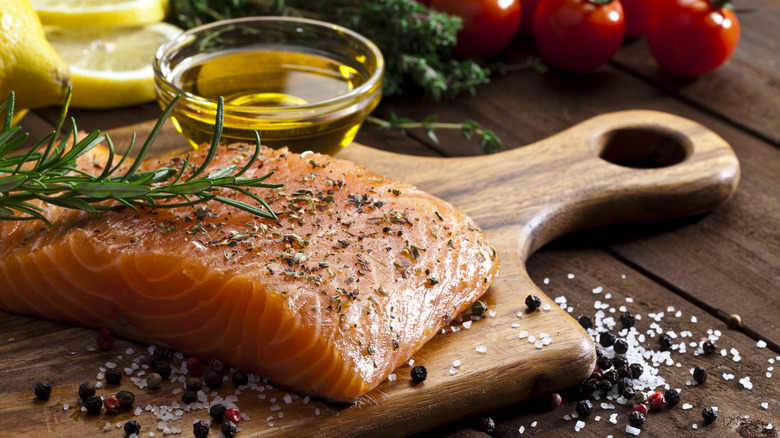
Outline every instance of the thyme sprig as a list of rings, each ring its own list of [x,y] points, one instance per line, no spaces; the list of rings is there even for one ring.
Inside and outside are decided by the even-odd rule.
[[[15,93],[11,92],[8,100],[0,106],[0,114],[5,108],[5,119],[0,136],[0,220],[40,220],[50,225],[43,207],[30,202],[36,200],[64,208],[81,210],[92,214],[127,207],[134,209],[142,208],[165,209],[192,206],[214,200],[265,218],[276,219],[276,215],[266,201],[246,188],[276,188],[283,185],[263,182],[274,172],[255,178],[242,176],[257,161],[261,141],[257,132],[254,153],[248,162],[237,172],[234,164],[201,176],[216,154],[223,125],[224,105],[221,98],[218,103],[214,136],[204,161],[190,172],[190,153],[183,161],[181,168],[163,168],[142,171],[138,170],[178,99],[174,98],[163,112],[129,167],[120,173],[135,143],[135,134],[124,154],[115,164],[116,152],[111,137],[96,130],[79,139],[76,121],[71,117],[72,127],[59,137],[66,118],[70,97],[68,93],[55,128],[24,153],[13,154],[30,134],[21,132],[21,126],[11,126]],[[108,157],[99,176],[77,168],[77,159],[105,141],[108,149]],[[248,196],[259,204],[253,205],[220,195],[221,189],[233,190]],[[163,202],[178,199],[180,202]],[[39,151],[45,144],[45,151]],[[106,203],[109,199],[117,202]]]
[[[503,144],[499,137],[496,136],[492,130],[483,128],[480,124],[474,121],[468,121],[460,123],[455,123],[437,122],[437,116],[433,115],[426,117],[422,122],[417,122],[410,119],[397,117],[394,113],[391,113],[388,121],[371,115],[367,116],[366,121],[376,124],[379,130],[391,130],[406,134],[406,131],[412,129],[423,129],[428,137],[434,143],[438,144],[439,140],[436,134],[437,129],[458,129],[468,141],[474,135],[479,136],[479,143],[484,153],[489,154],[495,153],[503,148]]]

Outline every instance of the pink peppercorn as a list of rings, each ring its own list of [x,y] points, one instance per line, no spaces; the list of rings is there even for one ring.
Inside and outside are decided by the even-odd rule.
[[[238,423],[241,421],[242,417],[240,412],[239,409],[235,408],[229,408],[225,410],[224,417],[224,422],[228,422]]]
[[[187,361],[187,370],[190,375],[194,377],[198,377],[202,375],[204,371],[203,366],[199,358],[194,357],[190,357]]]
[[[102,350],[110,350],[114,342],[114,338],[108,329],[104,327],[100,329],[99,335],[96,339],[98,348]]]
[[[653,410],[659,410],[662,408],[664,400],[663,394],[660,392],[656,392],[654,393],[648,397],[648,402]]]
[[[120,402],[116,396],[108,396],[104,401],[104,405],[107,412],[114,414],[119,413],[121,410]]]
[[[633,411],[637,411],[645,415],[648,413],[648,409],[646,405],[644,404],[639,404],[634,407]]]

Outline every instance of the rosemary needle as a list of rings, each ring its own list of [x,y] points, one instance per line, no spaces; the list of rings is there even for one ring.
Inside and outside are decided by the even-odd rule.
[[[174,99],[165,109],[128,169],[123,174],[118,174],[133,147],[135,135],[118,163],[114,163],[116,154],[113,143],[108,135],[103,136],[97,129],[78,141],[76,122],[72,119],[72,127],[58,140],[59,134],[64,124],[71,95],[69,91],[54,130],[24,153],[13,154],[30,134],[20,132],[22,128],[10,126],[14,103],[14,92],[0,107],[0,114],[5,109],[5,118],[0,135],[0,220],[40,220],[50,225],[45,215],[46,209],[29,201],[38,200],[51,205],[93,213],[125,207],[134,208],[176,208],[196,205],[211,201],[220,202],[265,218],[276,219],[276,215],[267,203],[247,188],[277,188],[283,185],[264,182],[273,172],[255,178],[242,176],[258,158],[261,139],[256,135],[255,150],[249,162],[237,172],[235,164],[201,177],[216,152],[223,123],[223,101],[219,100],[214,137],[205,160],[186,179],[182,179],[190,163],[190,154],[185,158],[181,169],[165,168],[143,171],[137,171],[178,99]],[[109,152],[102,174],[94,175],[77,168],[77,158],[104,142]],[[219,189],[228,189],[249,196],[257,205],[218,195]],[[105,200],[113,200],[118,202],[107,206]],[[182,202],[162,202],[177,199]],[[45,151],[39,151],[45,143]]]

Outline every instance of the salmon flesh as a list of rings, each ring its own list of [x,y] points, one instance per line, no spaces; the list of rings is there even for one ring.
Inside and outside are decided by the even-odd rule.
[[[258,177],[274,170],[267,182],[285,184],[279,189],[250,189],[268,202],[280,218],[272,221],[215,201],[200,206],[169,209],[118,209],[96,215],[46,205],[50,227],[39,221],[0,221],[0,309],[93,328],[107,327],[114,333],[138,341],[167,346],[205,360],[214,359],[259,374],[275,384],[315,397],[350,402],[373,389],[455,317],[485,292],[498,274],[497,254],[469,217],[448,203],[407,184],[378,176],[351,162],[319,154],[297,154],[262,147],[259,161],[245,176]],[[206,173],[247,161],[255,148],[235,144],[221,149]],[[92,152],[80,158],[79,166],[95,175],[103,169]],[[168,158],[145,163],[145,167],[181,167],[182,158]],[[248,196],[225,189],[219,194],[259,206]]]

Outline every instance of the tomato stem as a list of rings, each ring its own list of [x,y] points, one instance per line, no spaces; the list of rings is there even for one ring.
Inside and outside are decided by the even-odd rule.
[[[731,4],[731,0],[710,0],[710,5],[715,9],[720,9],[724,8],[729,9],[733,9],[733,7]]]

